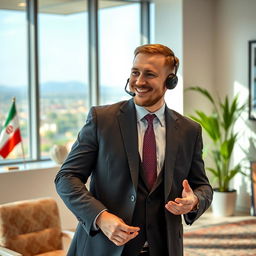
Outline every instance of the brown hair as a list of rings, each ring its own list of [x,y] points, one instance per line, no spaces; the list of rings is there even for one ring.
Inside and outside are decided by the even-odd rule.
[[[134,52],[134,59],[139,53],[146,54],[152,54],[150,55],[158,54],[162,55],[166,57],[166,65],[169,66],[170,66],[171,71],[173,68],[177,69],[179,65],[179,59],[177,58],[172,50],[166,46],[159,44],[146,44],[136,48]]]

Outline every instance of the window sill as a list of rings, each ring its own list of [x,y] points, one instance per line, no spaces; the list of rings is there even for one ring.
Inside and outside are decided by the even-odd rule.
[[[0,174],[3,173],[11,173],[16,172],[31,171],[41,170],[44,169],[44,170],[51,169],[55,169],[57,170],[61,167],[52,161],[50,159],[49,161],[45,161],[35,162],[23,164],[16,164],[4,166],[0,166]],[[7,169],[11,167],[12,169]]]

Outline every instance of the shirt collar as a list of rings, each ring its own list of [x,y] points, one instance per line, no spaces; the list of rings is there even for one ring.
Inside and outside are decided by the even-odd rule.
[[[145,115],[150,114],[155,114],[157,116],[157,120],[158,119],[161,126],[164,126],[165,122],[165,108],[166,104],[162,104],[164,105],[158,110],[154,112],[150,112],[143,107],[136,104],[135,103],[135,107],[137,115],[137,122],[142,121],[145,116]]]

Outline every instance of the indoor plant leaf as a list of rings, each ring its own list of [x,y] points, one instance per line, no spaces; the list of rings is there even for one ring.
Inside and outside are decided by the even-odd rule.
[[[231,169],[231,159],[234,147],[238,139],[238,134],[233,131],[234,126],[238,118],[247,105],[240,105],[238,101],[238,96],[235,96],[231,101],[226,95],[223,101],[220,100],[216,101],[209,91],[200,87],[188,87],[186,90],[196,91],[208,99],[212,105],[212,112],[209,114],[202,110],[196,110],[194,115],[189,116],[201,125],[206,133],[212,141],[211,147],[210,151],[214,161],[215,167],[206,167],[213,175],[216,179],[219,187],[219,191],[229,191],[230,181],[239,173],[243,173],[241,170],[241,166],[239,165]]]

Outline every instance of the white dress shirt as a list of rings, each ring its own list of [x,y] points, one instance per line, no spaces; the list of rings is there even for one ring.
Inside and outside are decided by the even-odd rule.
[[[138,148],[141,160],[142,161],[143,161],[142,156],[144,135],[148,125],[147,122],[144,117],[148,114],[155,114],[157,118],[154,118],[153,123],[154,130],[156,142],[157,166],[157,174],[158,176],[161,170],[162,170],[165,158],[166,138],[166,134],[165,113],[165,104],[158,110],[155,112],[151,112],[147,111],[144,107],[139,106],[135,104],[136,111],[137,117],[138,142]]]

